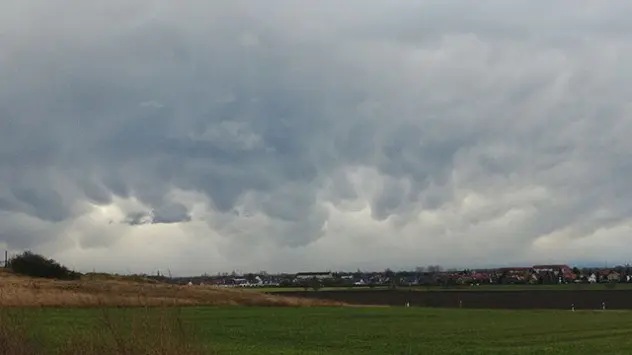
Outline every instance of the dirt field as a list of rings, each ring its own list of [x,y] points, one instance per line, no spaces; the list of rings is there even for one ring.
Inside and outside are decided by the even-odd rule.
[[[632,309],[632,290],[616,290],[582,291],[573,290],[563,291],[559,290],[555,291],[546,290],[532,291],[439,291],[427,292],[400,290],[355,291],[339,290],[340,291],[296,292],[283,292],[283,295],[315,299],[340,301],[351,304],[404,306],[407,302],[412,306],[430,307],[508,309],[571,309],[572,305],[577,309],[601,309],[604,302],[607,309]]]

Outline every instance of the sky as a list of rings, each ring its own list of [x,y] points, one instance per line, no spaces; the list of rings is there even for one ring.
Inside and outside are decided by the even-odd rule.
[[[162,271],[178,275],[240,271],[296,272],[304,271],[413,268],[417,266],[472,267],[545,263],[625,263],[631,259],[629,249],[632,233],[632,88],[632,22],[628,21],[632,1],[456,0],[452,1],[366,0],[177,1],[155,0],[64,1],[0,0],[0,247],[15,253],[30,249],[78,270],[134,273]]]

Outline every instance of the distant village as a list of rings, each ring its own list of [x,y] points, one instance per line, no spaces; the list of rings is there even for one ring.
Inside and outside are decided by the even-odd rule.
[[[167,277],[163,275],[142,275],[145,277],[176,284],[203,285],[211,285],[223,287],[306,287],[355,287],[362,286],[366,287],[387,286],[476,286],[494,284],[500,285],[521,284],[526,285],[583,283],[587,284],[596,283],[614,284],[619,283],[632,283],[632,266],[628,265],[609,268],[579,268],[566,265],[532,265],[534,266],[506,267],[493,269],[459,270],[443,270],[440,266],[419,267],[411,271],[393,271],[388,269],[380,272],[365,272],[358,270],[354,272],[300,272],[292,274],[270,274],[266,272],[239,274],[235,272],[191,277]]]

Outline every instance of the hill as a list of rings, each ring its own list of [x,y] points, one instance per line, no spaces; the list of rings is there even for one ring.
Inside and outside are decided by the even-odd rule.
[[[324,300],[312,300],[301,298],[271,295],[245,290],[228,289],[211,286],[183,286],[154,282],[146,282],[116,277],[87,277],[74,281],[63,281],[19,276],[3,270],[0,273],[0,307],[116,307],[139,306],[178,305],[184,306],[207,305],[287,306],[314,306],[343,305],[339,302]]]

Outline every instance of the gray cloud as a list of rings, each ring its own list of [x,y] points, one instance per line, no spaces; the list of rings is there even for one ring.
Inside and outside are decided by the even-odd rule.
[[[129,212],[122,222],[129,225],[156,224],[182,223],[191,221],[191,217],[186,206],[176,203],[170,203],[172,204],[162,205],[152,211],[144,212]]]
[[[464,2],[346,2],[322,1],[316,7],[286,0],[263,5],[240,1],[223,4],[184,3],[177,6],[157,1],[78,2],[64,8],[25,0],[20,7],[0,3],[0,237],[10,249],[39,248],[79,267],[172,268],[188,273],[215,269],[376,268],[435,263],[447,264],[622,259],[618,244],[624,241],[630,213],[627,173],[630,169],[629,81],[632,71],[628,2],[537,5],[527,1],[512,2],[511,8],[502,1]],[[26,226],[35,221],[49,230]],[[142,240],[155,240],[151,246],[138,244]]]

